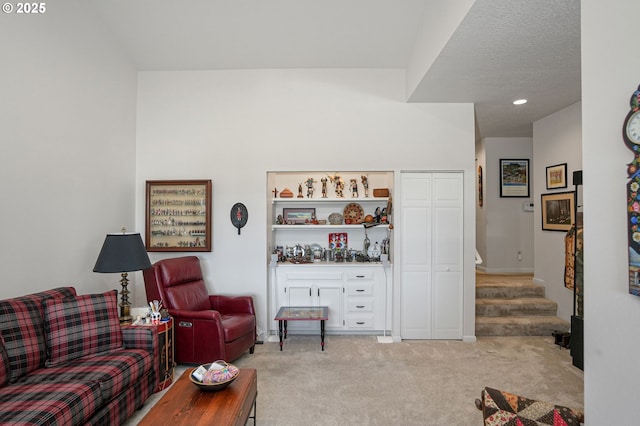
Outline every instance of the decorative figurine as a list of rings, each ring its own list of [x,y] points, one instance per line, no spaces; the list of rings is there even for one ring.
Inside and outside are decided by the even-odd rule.
[[[358,196],[358,191],[357,180],[355,179],[350,179],[350,189],[352,194],[352,198],[357,198]]]
[[[275,189],[271,192],[275,195],[272,196],[275,198],[277,198],[278,194],[278,192],[277,188],[273,188]]]
[[[331,182],[334,184],[335,188],[336,196],[339,198],[344,198],[343,189],[344,191],[344,181],[342,177],[338,174],[337,173],[333,176],[328,176]]]
[[[321,178],[322,188],[322,198],[327,198],[327,183],[328,179],[326,177],[322,177],[324,178]]]
[[[368,191],[369,187],[368,182],[368,177],[365,175],[361,175],[361,181],[363,185],[364,189],[364,195],[367,199],[369,197],[369,193]]]
[[[307,198],[312,198],[313,196],[314,190],[314,186],[315,180],[311,177],[309,177],[305,182],[305,184],[307,188]]]
[[[299,184],[298,190],[298,194],[297,198],[304,198],[303,194],[302,193],[302,184]]]

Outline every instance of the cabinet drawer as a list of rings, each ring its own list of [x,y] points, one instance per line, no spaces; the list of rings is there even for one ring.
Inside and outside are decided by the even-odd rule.
[[[348,296],[373,296],[373,283],[364,282],[357,284],[349,284],[347,287],[347,292]]]
[[[347,281],[373,281],[375,277],[375,272],[373,271],[364,271],[360,270],[362,271],[350,271],[346,273],[346,277]]]
[[[361,312],[373,312],[374,306],[373,299],[369,298],[352,298],[347,300],[347,308],[348,312],[354,313]]]
[[[343,280],[342,272],[286,272],[286,280],[311,280],[315,281],[326,280]]]
[[[353,329],[373,329],[374,325],[374,319],[373,315],[364,315],[362,316],[350,316],[346,318],[347,327]]]

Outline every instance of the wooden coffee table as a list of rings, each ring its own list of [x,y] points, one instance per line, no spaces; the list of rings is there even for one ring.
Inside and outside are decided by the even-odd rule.
[[[250,417],[256,426],[257,371],[253,368],[241,369],[238,378],[223,390],[212,392],[202,391],[191,382],[189,377],[193,369],[189,368],[182,375],[141,421],[138,425],[169,425],[173,426],[184,425],[233,425],[244,426]],[[253,412],[253,416],[249,415]]]

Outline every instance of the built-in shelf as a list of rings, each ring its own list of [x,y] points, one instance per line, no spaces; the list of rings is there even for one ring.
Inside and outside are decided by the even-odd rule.
[[[280,203],[311,203],[315,204],[322,203],[361,203],[370,202],[387,203],[389,199],[388,197],[363,197],[353,198],[345,197],[343,198],[273,198],[272,201],[273,204]]]
[[[352,225],[345,224],[343,225],[332,225],[328,224],[324,225],[315,225],[311,224],[307,225],[301,225],[272,225],[272,230],[280,230],[287,229],[285,230],[306,231],[310,231],[323,229],[348,230],[360,230],[365,228],[362,224]],[[382,224],[372,227],[366,229],[368,230],[374,228],[383,228],[388,229],[390,225],[386,224]]]

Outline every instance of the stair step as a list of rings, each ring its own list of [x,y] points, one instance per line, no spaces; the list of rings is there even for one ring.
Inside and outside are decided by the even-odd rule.
[[[545,290],[544,286],[530,282],[514,282],[509,284],[499,283],[484,283],[476,285],[476,298],[482,299],[485,298],[500,298],[513,299],[530,297],[537,298],[545,297]]]
[[[527,298],[504,299],[496,298],[486,298],[476,299],[476,315],[481,316],[495,317],[506,316],[521,316],[525,315],[542,316],[555,316],[557,312],[557,303],[544,298],[527,297]]]
[[[504,317],[476,317],[476,336],[549,336],[555,331],[565,332],[569,330],[570,326],[568,322],[554,316],[508,316]]]

